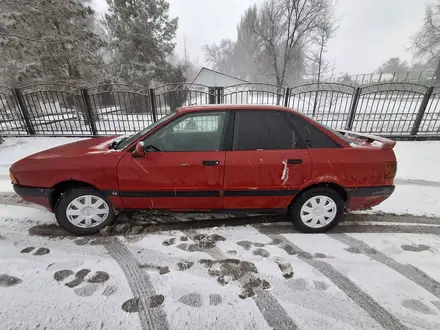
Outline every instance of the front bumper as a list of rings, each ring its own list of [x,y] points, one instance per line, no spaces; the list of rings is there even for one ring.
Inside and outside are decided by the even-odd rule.
[[[358,210],[363,209],[370,208],[377,205],[381,203],[385,200],[393,193],[395,189],[394,185],[390,186],[368,187],[350,188],[346,189],[348,198],[347,203],[347,210]]]
[[[24,200],[36,204],[40,205],[52,212],[52,208],[50,204],[50,198],[52,194],[52,189],[48,188],[32,187],[15,184],[13,185],[14,191]]]

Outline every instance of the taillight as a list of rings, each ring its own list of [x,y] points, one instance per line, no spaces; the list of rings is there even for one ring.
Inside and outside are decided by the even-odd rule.
[[[384,178],[387,179],[392,179],[395,177],[397,170],[397,162],[393,161],[394,162],[386,162],[385,165]]]
[[[18,181],[15,177],[11,171],[9,171],[9,176],[12,184],[18,184]]]

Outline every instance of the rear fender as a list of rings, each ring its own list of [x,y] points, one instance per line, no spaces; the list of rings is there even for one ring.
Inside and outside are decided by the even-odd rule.
[[[303,193],[303,192],[316,187],[326,187],[334,190],[338,192],[345,201],[347,198],[347,194],[343,186],[341,180],[337,176],[331,175],[322,175],[324,176],[317,177],[307,181],[301,186],[298,192],[287,206],[287,207],[291,206],[294,201],[296,197]]]

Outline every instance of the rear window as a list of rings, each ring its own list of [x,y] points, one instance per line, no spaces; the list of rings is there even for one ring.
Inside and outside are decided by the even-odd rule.
[[[325,125],[321,123],[317,122],[317,124],[325,128],[330,131],[337,136],[343,140],[348,143],[349,143],[353,142],[349,139],[343,134],[332,128]]]
[[[326,134],[319,129],[302,118],[293,113],[287,113],[295,126],[296,129],[308,148],[338,148],[341,146],[338,144]],[[318,124],[327,129],[335,133],[335,131],[323,125],[318,123]],[[343,135],[337,132],[335,134],[339,136]],[[346,139],[342,137],[344,140]]]

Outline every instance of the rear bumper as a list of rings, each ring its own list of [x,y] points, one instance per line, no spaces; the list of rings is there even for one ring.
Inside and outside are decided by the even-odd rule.
[[[24,200],[36,204],[40,205],[52,212],[52,208],[50,204],[50,197],[52,193],[52,188],[47,188],[33,187],[18,185],[13,185],[14,191]]]
[[[394,185],[390,186],[370,187],[354,188],[350,188],[346,189],[348,198],[347,203],[347,210],[356,210],[368,208],[375,206],[379,204],[385,200],[393,193],[395,189]]]

